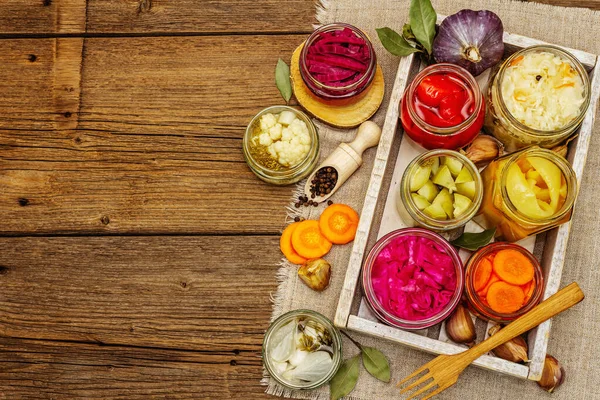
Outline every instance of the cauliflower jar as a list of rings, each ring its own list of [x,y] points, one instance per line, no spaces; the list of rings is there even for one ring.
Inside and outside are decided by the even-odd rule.
[[[274,106],[265,109],[258,113],[249,124],[244,137],[243,148],[246,161],[252,171],[261,179],[269,183],[280,185],[292,184],[306,177],[315,168],[319,154],[319,141],[316,128],[309,118],[302,112],[286,106]]]

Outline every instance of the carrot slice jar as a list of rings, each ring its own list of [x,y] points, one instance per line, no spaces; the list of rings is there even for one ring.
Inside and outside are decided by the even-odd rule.
[[[280,248],[287,260],[294,264],[303,264],[308,260],[305,258],[300,256],[294,249],[292,245],[292,234],[296,229],[301,222],[294,222],[286,227],[283,232],[280,238]]]
[[[472,254],[466,265],[465,271],[465,296],[469,310],[482,319],[495,321],[501,323],[507,323],[522,315],[538,304],[541,299],[544,285],[541,267],[535,257],[526,249],[514,243],[496,242],[485,246]]]
[[[355,237],[358,225],[359,217],[357,212],[349,206],[342,204],[332,204],[325,209],[322,213],[319,220],[319,227],[323,235],[331,242],[335,244],[345,244],[351,242]]]
[[[291,241],[293,249],[302,257],[308,259],[319,258],[324,256],[331,250],[332,244],[321,232],[318,221],[314,220],[304,220],[306,221],[299,222],[298,225],[292,233]]]

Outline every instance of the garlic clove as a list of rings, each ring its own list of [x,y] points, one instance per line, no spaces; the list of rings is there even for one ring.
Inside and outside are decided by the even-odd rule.
[[[540,387],[545,390],[551,393],[564,382],[565,377],[565,373],[564,369],[561,365],[557,359],[550,355],[546,355],[544,366],[542,374],[542,378],[537,382]]]
[[[480,134],[474,140],[467,148],[465,154],[471,161],[479,166],[485,165],[500,155],[503,151],[504,147],[501,142],[500,142],[492,136]]]
[[[492,352],[495,356],[515,363],[528,362],[528,346],[525,340],[521,336],[517,336],[509,341],[493,349]],[[494,325],[489,329],[488,333],[491,337],[498,332],[502,327],[499,325]]]
[[[329,284],[331,273],[331,267],[329,263],[323,259],[313,259],[315,260],[310,260],[298,269],[298,274],[304,283],[312,289],[318,291],[323,291]]]
[[[453,313],[446,322],[445,327],[447,335],[452,341],[469,345],[469,346],[475,343],[476,337],[476,332],[474,324],[469,312],[462,304],[459,304]]]

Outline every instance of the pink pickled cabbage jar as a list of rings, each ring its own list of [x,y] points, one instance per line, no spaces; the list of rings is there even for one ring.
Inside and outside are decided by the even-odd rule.
[[[390,325],[405,329],[423,329],[441,322],[451,314],[460,301],[464,285],[464,274],[462,262],[456,249],[440,235],[422,228],[406,228],[391,232],[380,239],[369,252],[363,267],[362,283],[365,296],[369,305],[380,320]]]

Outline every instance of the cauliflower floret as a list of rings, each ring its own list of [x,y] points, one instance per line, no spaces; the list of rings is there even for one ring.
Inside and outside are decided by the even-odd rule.
[[[272,114],[271,113],[267,113],[262,116],[260,120],[260,125],[261,131],[266,131],[270,128],[276,125],[277,121],[276,117]]]
[[[278,123],[277,124],[270,128],[269,129],[269,134],[272,140],[275,140],[273,141],[280,139],[282,135],[282,125]]]
[[[300,143],[301,143],[304,145],[310,145],[311,141],[310,136],[307,134],[301,134],[299,138]]]
[[[293,134],[289,128],[283,128],[282,131],[281,140],[286,141],[290,141],[293,136]]]
[[[264,146],[268,146],[272,144],[273,141],[272,140],[269,134],[265,132],[264,132],[259,135],[259,143]]]

